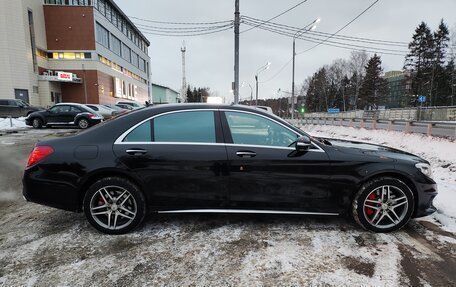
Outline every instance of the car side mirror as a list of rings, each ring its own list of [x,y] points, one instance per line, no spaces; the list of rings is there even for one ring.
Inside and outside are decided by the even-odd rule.
[[[308,151],[311,146],[311,141],[309,137],[307,136],[300,136],[296,141],[295,145],[296,151],[301,152],[303,152]]]

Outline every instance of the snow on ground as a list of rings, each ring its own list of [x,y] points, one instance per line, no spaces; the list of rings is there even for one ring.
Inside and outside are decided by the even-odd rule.
[[[439,194],[434,201],[434,204],[438,209],[436,213],[426,218],[433,218],[442,224],[447,231],[456,232],[456,142],[447,139],[414,134],[405,134],[400,132],[379,130],[371,130],[348,127],[317,125],[306,125],[301,128],[313,136],[337,138],[361,141],[388,146],[406,151],[417,155],[429,161],[432,166],[434,178],[438,185]]]
[[[0,131],[4,130],[17,129],[27,128],[28,127],[25,123],[25,117],[21,117],[19,118],[0,118]]]

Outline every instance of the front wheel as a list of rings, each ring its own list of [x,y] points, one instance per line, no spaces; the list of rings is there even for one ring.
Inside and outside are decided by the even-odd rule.
[[[35,118],[32,120],[32,124],[33,128],[38,129],[42,127],[43,125],[43,121],[39,118]]]
[[[116,177],[108,177],[100,180],[94,183],[88,190],[84,197],[83,204],[84,212],[89,223],[101,232],[109,234],[123,234],[128,232],[138,226],[143,220],[146,213],[146,202],[144,196],[137,186],[128,180]]]
[[[90,125],[87,119],[83,118],[79,119],[77,124],[80,129],[87,129]]]
[[[382,177],[370,181],[363,185],[356,195],[353,201],[352,208],[353,218],[364,228],[376,232],[389,232],[397,230],[404,226],[411,218],[414,208],[414,197],[413,193],[407,185],[402,181],[392,177]]]

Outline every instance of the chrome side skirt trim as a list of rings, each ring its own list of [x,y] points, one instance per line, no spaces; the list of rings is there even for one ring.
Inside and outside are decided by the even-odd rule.
[[[233,209],[190,209],[186,210],[172,210],[158,211],[156,212],[161,214],[182,213],[233,213],[256,214],[278,214],[299,215],[320,215],[337,216],[340,214],[336,213],[314,212],[307,212],[289,211],[267,210],[253,210]]]

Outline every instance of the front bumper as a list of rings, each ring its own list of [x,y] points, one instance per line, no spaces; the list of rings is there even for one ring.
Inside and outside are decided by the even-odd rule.
[[[426,216],[431,214],[435,212],[436,208],[433,204],[433,199],[438,195],[437,188],[437,184],[422,183],[418,183],[417,186],[418,196],[416,202],[416,206],[415,211],[413,216],[414,218]]]

